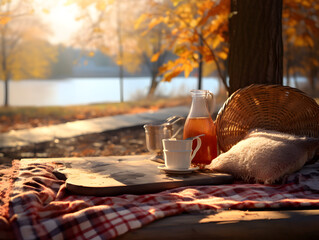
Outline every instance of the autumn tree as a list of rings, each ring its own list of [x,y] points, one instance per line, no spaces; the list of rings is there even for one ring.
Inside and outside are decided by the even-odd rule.
[[[171,42],[162,49],[172,49],[178,58],[163,65],[160,72],[164,75],[164,79],[169,81],[183,72],[186,77],[196,68],[200,68],[202,64],[214,63],[212,70],[217,70],[219,77],[230,94],[241,87],[254,83],[272,83],[282,84],[283,68],[282,28],[284,37],[285,51],[285,65],[287,73],[299,74],[308,77],[313,89],[318,70],[318,16],[319,2],[312,0],[257,1],[251,0],[224,1],[202,0],[197,1],[187,0],[174,0],[169,8],[163,10],[163,6],[169,4],[164,1],[150,1],[158,10],[156,14],[149,14],[147,19],[150,29],[159,24],[165,24],[172,30],[168,38]],[[231,26],[228,32],[228,22]],[[299,57],[295,56],[300,51]],[[228,52],[230,46],[230,55]],[[227,79],[227,70],[229,75]]]
[[[132,32],[132,23],[137,14],[141,12],[139,3],[144,3],[144,1],[123,1],[122,14],[124,23],[121,30],[122,54],[118,53],[116,31],[112,30],[112,20],[116,11],[111,11],[107,4],[114,4],[114,1],[96,1],[73,0],[84,6],[93,4],[99,13],[91,15],[91,30],[85,33],[98,48],[107,54],[116,56],[116,61],[127,68],[136,68],[152,53],[152,65],[152,76],[156,73],[158,78],[152,77],[151,88],[155,89],[162,75],[164,81],[169,81],[183,72],[186,78],[196,69],[199,76],[198,88],[201,88],[202,67],[209,66],[211,71],[216,71],[218,76],[230,94],[239,88],[255,83],[283,84],[283,39],[285,46],[285,66],[288,74],[293,67],[295,73],[307,75],[313,86],[318,72],[318,2],[311,0],[283,0],[256,1],[252,0],[225,0],[221,1],[205,0],[148,0],[148,4],[138,22],[138,34]],[[168,51],[172,51],[177,57],[164,63],[163,57]],[[302,54],[297,59],[292,54],[308,48],[307,52]],[[147,34],[140,34],[142,30]],[[282,28],[284,36],[282,40]],[[158,41],[154,40],[157,35]]]
[[[156,60],[156,56],[160,56],[160,53],[170,49],[179,58],[171,60],[161,66],[159,74],[163,74],[163,80],[168,81],[184,72],[184,76],[188,77],[193,70],[199,68],[199,76],[201,76],[203,63],[208,64],[213,63],[212,67],[217,70],[219,78],[221,79],[225,86],[227,86],[226,77],[226,71],[225,61],[228,51],[227,40],[229,9],[229,1],[193,0],[176,0],[172,1],[150,1],[150,3],[157,12],[151,13],[146,13],[140,17],[149,24],[149,30],[160,24],[165,24],[170,30],[168,36],[166,34],[167,44],[162,46],[162,49],[154,56],[153,60]],[[201,78],[198,82],[198,87],[201,88]]]
[[[55,49],[42,38],[45,34],[46,27],[42,25],[35,17],[33,14],[32,1],[2,1],[0,4],[0,11],[2,14],[1,18],[0,31],[0,79],[4,80],[5,84],[4,91],[4,106],[9,106],[9,81],[12,79],[38,78],[42,78],[50,74],[50,64],[55,58]]]
[[[151,76],[151,81],[149,89],[147,95],[147,99],[151,99],[155,97],[155,93],[157,88],[161,81],[160,67],[165,63],[167,59],[171,54],[167,51],[162,51],[162,46],[167,44],[166,37],[169,33],[169,29],[163,24],[158,24],[150,29],[144,20],[148,16],[155,14],[154,9],[152,5],[148,5],[144,9],[142,17],[138,18],[135,23],[135,28],[140,37],[137,38],[137,46],[136,51],[138,56],[142,57],[142,63],[148,70]]]
[[[151,77],[150,82],[150,86],[146,98],[151,99],[155,97],[156,90],[161,81],[161,78],[159,70],[166,60],[170,54],[170,53],[166,51],[161,53],[160,56],[156,55],[161,49],[161,47],[164,41],[163,36],[163,30],[160,26],[156,26],[158,27],[153,28],[151,32],[144,37],[138,39],[139,46],[143,46],[138,51],[138,55],[142,57],[142,63],[148,70]]]
[[[119,67],[120,91],[120,96],[122,102],[123,100],[123,79],[124,69],[129,72],[133,72],[137,70],[142,62],[142,58],[136,55],[137,36],[134,30],[134,23],[137,17],[140,8],[137,6],[142,6],[141,1],[120,0],[114,1],[111,0],[107,1],[91,0],[93,1],[70,0],[69,3],[76,4],[80,7],[81,13],[78,20],[83,22],[83,29],[78,35],[76,41],[82,48],[87,51],[89,56],[93,56],[93,52],[97,49],[106,55],[110,56]]]
[[[76,41],[81,43],[82,48],[87,49],[88,55],[92,54],[92,50],[97,49],[109,56],[116,62],[119,67],[120,89],[123,89],[123,78],[124,70],[131,73],[135,73],[144,67],[149,70],[151,77],[151,83],[147,94],[149,98],[153,97],[157,86],[159,84],[158,77],[158,68],[163,64],[166,53],[162,54],[153,61],[149,61],[159,50],[164,40],[163,27],[158,26],[151,30],[147,35],[143,34],[145,27],[141,22],[137,23],[137,19],[141,15],[143,11],[148,11],[149,7],[148,0],[130,1],[132,0],[102,1],[94,0],[92,1],[70,0],[69,3],[76,3],[82,11],[79,20],[83,22],[83,32],[80,33]],[[121,90],[121,100],[123,100],[123,94]]]

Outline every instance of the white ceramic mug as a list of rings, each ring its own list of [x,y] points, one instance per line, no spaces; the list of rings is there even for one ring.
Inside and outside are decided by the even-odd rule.
[[[190,140],[163,139],[162,141],[164,150],[163,150],[166,168],[171,169],[189,169],[192,160],[201,146],[201,139],[198,137],[195,138]],[[196,139],[197,143],[196,147],[193,151],[192,149],[192,144],[194,139]]]

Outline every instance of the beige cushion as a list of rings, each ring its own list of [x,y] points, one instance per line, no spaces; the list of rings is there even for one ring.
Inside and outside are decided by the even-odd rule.
[[[208,167],[209,168],[215,171],[232,174],[234,177],[242,179],[245,181],[250,181],[266,183],[273,183],[285,176],[298,170],[310,159],[312,159],[318,147],[319,139],[314,138],[300,137],[288,134],[267,130],[258,129],[249,132],[245,138],[232,147],[229,151],[218,156]]]

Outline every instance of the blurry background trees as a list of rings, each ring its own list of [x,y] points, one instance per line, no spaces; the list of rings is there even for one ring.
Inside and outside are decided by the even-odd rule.
[[[89,55],[93,56],[91,49],[96,49],[109,56],[119,65],[119,75],[120,83],[122,83],[124,69],[131,73],[138,73],[142,68],[146,68],[149,73],[151,82],[147,97],[152,98],[158,85],[161,80],[159,77],[159,68],[164,64],[165,58],[168,52],[164,50],[161,54],[156,54],[161,50],[163,45],[167,45],[164,38],[168,33],[168,28],[163,25],[159,24],[151,29],[146,29],[149,27],[138,18],[146,11],[150,16],[156,14],[155,9],[148,0],[130,1],[131,0],[101,1],[76,1],[69,1],[75,3],[81,8],[81,14],[78,21],[83,21],[84,25],[82,30],[78,35],[76,39],[76,44],[80,44],[82,49],[86,49]],[[147,34],[144,32],[147,30]]]
[[[133,73],[139,71],[142,64],[146,64],[148,66],[149,60],[154,52],[150,49],[150,45],[155,46],[160,42],[157,37],[149,36],[143,38],[140,32],[135,30],[135,22],[140,14],[142,14],[146,1],[132,1],[128,0],[106,1],[73,1],[81,8],[81,14],[78,20],[83,22],[83,28],[76,38],[76,44],[80,45],[82,49],[86,50],[89,55],[94,56],[92,49],[97,49],[106,55],[110,56],[119,66],[119,76],[121,87],[121,101],[123,101],[123,79],[124,69],[129,72]],[[157,72],[151,75],[156,77],[156,76]],[[150,72],[154,71],[151,66]]]
[[[49,69],[51,69],[51,73],[49,77],[52,78],[63,78],[68,76],[72,76],[73,72],[72,70],[73,68],[74,62],[78,57],[79,53],[78,55],[75,49],[69,48],[66,47],[61,44],[60,44],[55,47],[57,56],[56,57],[56,61],[52,62],[52,63]]]
[[[62,78],[75,76],[78,68],[92,62],[101,66],[115,68],[115,64],[119,66],[117,75],[121,86],[121,101],[123,101],[123,77],[128,74],[137,75],[147,73],[150,78],[150,86],[148,90],[148,99],[156,96],[156,90],[161,81],[170,81],[179,76],[198,76],[197,88],[202,88],[202,76],[218,77],[221,86],[231,93],[240,87],[240,82],[251,83],[255,78],[257,82],[261,81],[260,76],[275,76],[271,81],[279,83],[284,75],[284,84],[299,87],[316,97],[319,68],[319,2],[315,0],[282,0],[282,14],[280,15],[281,0],[272,2],[275,7],[269,8],[271,1],[233,0],[118,0],[62,0],[68,5],[77,6],[80,11],[77,20],[82,23],[83,27],[73,40],[73,45],[54,45],[49,42],[50,32],[37,13],[33,10],[38,1],[26,0],[0,1],[0,78],[5,81],[5,104],[8,105],[8,84],[10,79],[45,78]],[[254,50],[249,40],[254,40],[249,34],[261,35],[260,27],[252,31],[247,28],[246,35],[239,33],[239,39],[234,38],[233,32],[229,30],[229,24],[239,23],[240,18],[251,16],[253,20],[264,15],[254,9],[259,4],[258,9],[267,12],[275,8],[282,19],[283,65],[276,70],[278,75],[263,72],[259,67],[266,65],[260,59],[256,60],[258,49]],[[265,25],[280,32],[280,20],[277,20],[271,25],[264,21]],[[265,47],[269,42],[266,38],[254,45]],[[250,57],[246,62],[235,57],[241,52],[244,57]],[[271,54],[270,56],[281,61],[281,55]],[[264,51],[264,56],[271,52]],[[236,7],[243,6],[242,11]],[[273,44],[278,47],[280,43]]]
[[[283,0],[283,28],[284,50],[284,73],[287,81],[287,85],[291,85],[291,79],[294,78],[294,83],[298,86],[296,79],[299,76],[305,77],[308,83],[307,90],[312,96],[317,97],[316,92],[318,92],[319,66],[319,2],[314,0]]]
[[[4,93],[4,105],[9,106],[9,81],[12,79],[18,80],[32,78],[44,78],[50,75],[51,67],[50,69],[51,63],[55,61],[56,53],[56,49],[45,40],[48,34],[47,27],[41,23],[40,19],[33,14],[32,1],[30,0],[18,0],[14,1],[0,1],[0,8],[1,15],[0,20],[0,79],[5,82]]]

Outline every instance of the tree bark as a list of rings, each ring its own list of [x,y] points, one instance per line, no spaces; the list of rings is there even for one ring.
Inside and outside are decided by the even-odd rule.
[[[202,57],[200,53],[200,57],[198,71],[198,84],[197,89],[200,89],[198,90],[202,89],[202,76],[203,66]]]
[[[149,100],[150,100],[154,99],[155,93],[156,90],[159,83],[157,80],[157,74],[153,75],[155,74],[152,74],[151,85],[150,87],[146,98]]]
[[[7,41],[6,37],[7,31],[7,26],[4,26],[4,27],[1,32],[1,56],[2,60],[1,64],[2,72],[1,77],[3,77],[4,83],[4,106],[7,107],[9,106],[9,84],[10,76],[8,68],[8,64],[7,47]]]
[[[203,58],[201,52],[199,52],[199,60],[198,75],[198,87],[197,87],[199,90],[202,89],[202,80],[203,64]],[[203,47],[203,42],[201,37],[199,40],[200,47]]]
[[[4,94],[4,106],[7,107],[9,106],[9,85],[8,87],[9,83],[9,79],[5,79],[5,83]]]
[[[230,50],[229,57],[229,96],[238,89],[253,84],[283,84],[283,54],[282,31],[282,0],[231,0],[231,13],[238,12],[230,18],[229,33]]]
[[[167,53],[163,52],[155,62],[151,62],[149,57],[148,57],[146,53],[142,53],[145,60],[145,63],[149,70],[151,75],[151,84],[146,97],[149,101],[155,97],[155,92],[157,88],[160,83],[160,79],[159,81],[158,76],[160,66],[162,66],[165,61]],[[160,25],[159,28],[154,28],[153,30],[157,37],[157,43],[152,44],[152,53],[153,55],[161,50],[162,46],[163,37],[162,34],[162,28]]]
[[[122,26],[120,12],[120,4],[119,0],[116,3],[116,9],[117,27],[118,46],[118,52],[120,64],[119,65],[119,73],[120,91],[120,102],[124,102],[124,82],[123,77],[124,73],[123,64],[123,50],[122,31]]]

